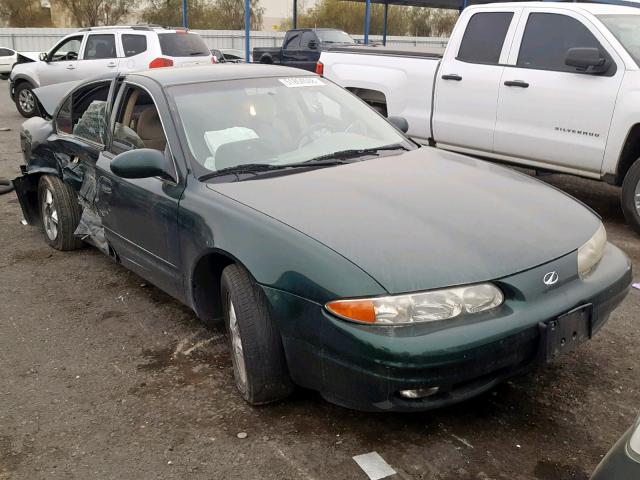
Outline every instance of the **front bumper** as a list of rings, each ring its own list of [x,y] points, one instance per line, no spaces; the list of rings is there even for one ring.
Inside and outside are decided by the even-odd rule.
[[[627,295],[632,278],[631,266],[627,255],[609,243],[600,264],[586,280],[579,280],[576,270],[576,252],[539,267],[494,281],[505,293],[505,303],[496,309],[476,316],[447,321],[397,327],[373,327],[344,321],[332,316],[318,304],[263,286],[271,305],[271,310],[281,330],[290,373],[295,383],[319,391],[328,401],[351,408],[373,411],[415,411],[432,409],[462,401],[486,391],[507,377],[534,367],[546,361],[545,341],[547,323],[580,306],[591,305],[591,334],[597,332],[607,320],[611,312]],[[420,399],[405,399],[398,394],[402,390],[435,387],[441,388],[436,394]],[[544,286],[542,277],[551,270],[557,271],[561,280],[552,287]]]

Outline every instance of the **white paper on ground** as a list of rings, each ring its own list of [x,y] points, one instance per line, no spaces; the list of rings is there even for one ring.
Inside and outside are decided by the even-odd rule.
[[[632,286],[634,288],[640,290],[640,283],[633,283]]]
[[[379,480],[392,475],[396,474],[396,471],[376,452],[370,452],[370,453],[354,456],[353,459],[368,476],[372,480]]]

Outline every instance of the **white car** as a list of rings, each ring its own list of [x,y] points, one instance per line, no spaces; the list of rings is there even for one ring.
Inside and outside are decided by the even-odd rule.
[[[20,114],[28,118],[38,114],[38,105],[32,89],[52,84],[86,79],[111,70],[124,72],[174,66],[190,66],[215,63],[213,56],[200,36],[187,30],[165,28],[153,25],[138,25],[134,26],[96,27],[82,29],[63,38],[48,52],[41,53],[38,62],[21,55],[10,74],[10,94]]]
[[[5,47],[0,47],[0,78],[7,80],[13,67],[17,60],[17,53],[15,50]]]
[[[583,3],[521,2],[472,6],[462,12],[443,55],[432,52],[355,47],[322,52],[317,72],[355,93],[385,115],[404,117],[408,122],[408,133],[418,140],[442,148],[543,171],[564,172],[622,186],[622,209],[629,225],[640,233],[640,110],[638,85],[640,81],[640,9],[613,5]]]

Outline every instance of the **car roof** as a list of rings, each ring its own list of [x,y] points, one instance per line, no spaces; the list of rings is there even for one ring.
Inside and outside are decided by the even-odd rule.
[[[155,81],[162,86],[168,86],[193,83],[230,80],[239,80],[256,78],[283,77],[316,76],[314,73],[294,68],[262,64],[218,64],[189,67],[160,68],[126,74],[126,77],[145,77]]]
[[[582,11],[588,12],[595,15],[610,14],[640,14],[640,9],[634,7],[608,4],[588,3],[575,3],[566,1],[552,2],[543,1],[541,2],[529,2],[507,3],[494,3],[478,5],[474,5],[468,8],[473,10],[482,9],[493,9],[501,7],[510,7],[523,8],[542,7],[550,9]],[[637,5],[640,6],[640,1]]]
[[[78,30],[80,32],[102,32],[111,30],[115,30],[119,31],[124,30],[128,30],[169,33],[179,31],[183,32],[194,33],[185,28],[179,27],[164,26],[153,24],[138,24],[134,25],[126,25],[104,26],[85,27]]]

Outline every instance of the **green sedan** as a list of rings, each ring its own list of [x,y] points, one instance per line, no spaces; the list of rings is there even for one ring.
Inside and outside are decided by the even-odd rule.
[[[287,396],[297,384],[318,391],[329,401],[352,408],[376,411],[415,411],[439,407],[476,396],[508,377],[549,362],[594,336],[627,293],[632,277],[628,256],[609,243],[599,216],[569,196],[521,173],[475,159],[418,145],[404,135],[406,120],[379,116],[356,97],[327,80],[300,70],[261,65],[228,65],[107,75],[69,88],[47,87],[35,92],[47,117],[25,121],[21,134],[26,166],[14,183],[27,223],[41,226],[46,240],[54,249],[71,250],[87,242],[191,307],[204,322],[226,322],[236,383],[241,396],[252,405],[271,402]]]

